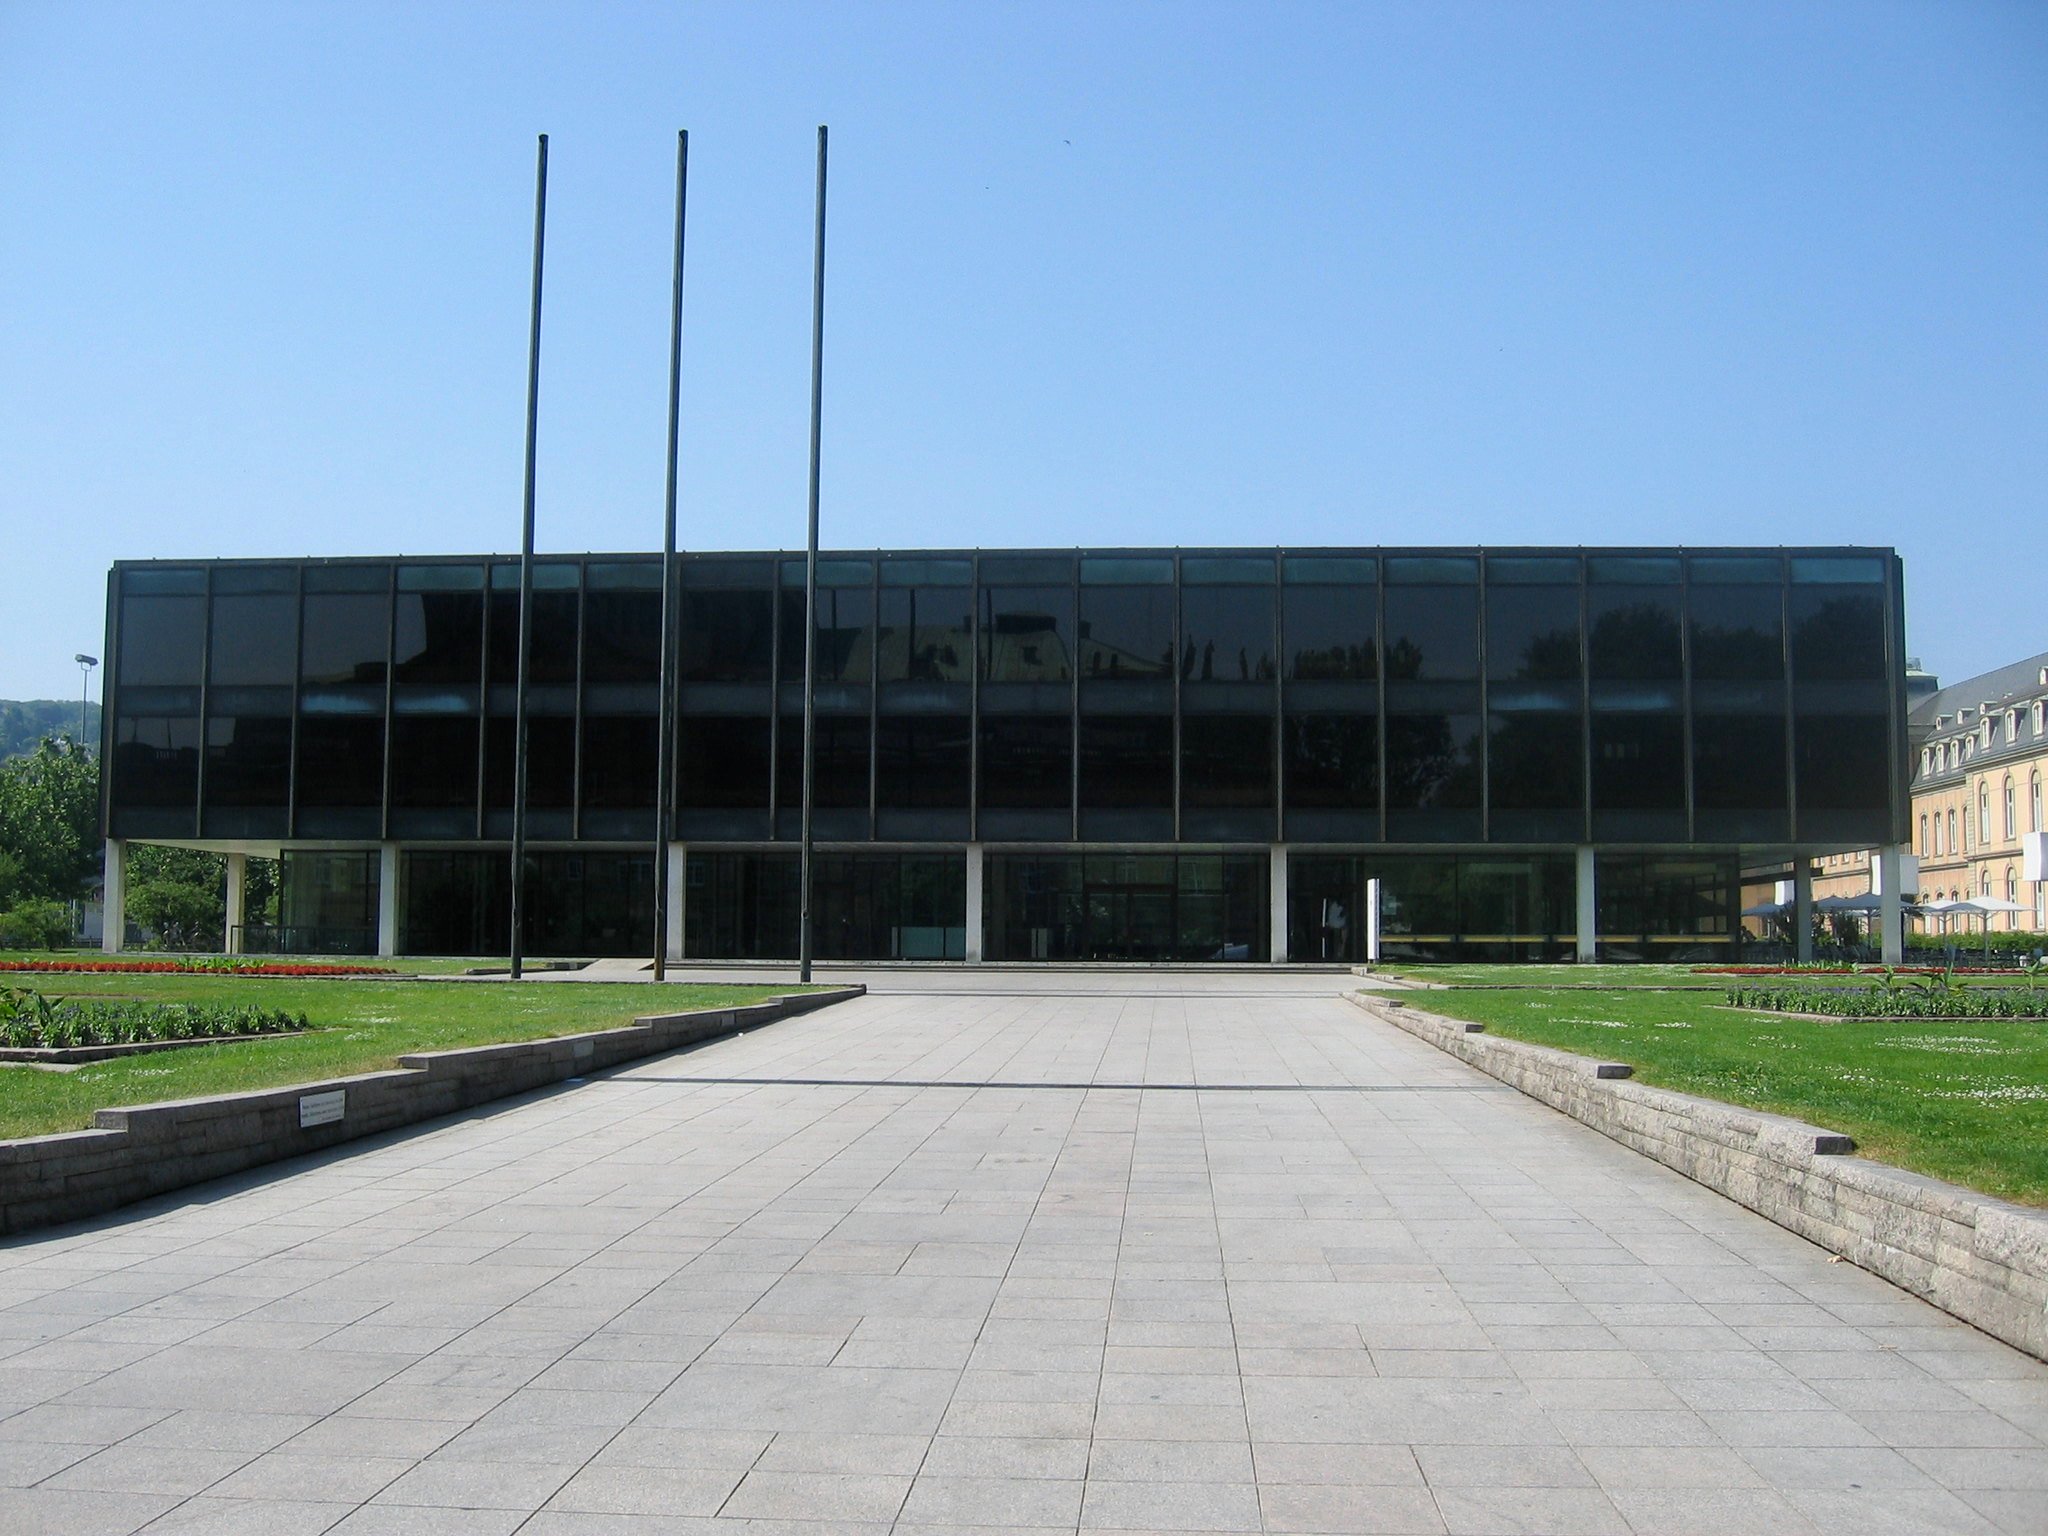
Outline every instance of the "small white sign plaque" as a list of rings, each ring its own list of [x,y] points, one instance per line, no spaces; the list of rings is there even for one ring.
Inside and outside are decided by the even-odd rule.
[[[299,1103],[299,1122],[302,1129],[342,1121],[345,1110],[345,1089],[301,1096]]]

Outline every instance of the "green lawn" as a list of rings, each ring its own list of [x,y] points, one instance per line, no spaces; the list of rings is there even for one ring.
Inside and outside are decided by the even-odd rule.
[[[1409,979],[1457,986],[1490,986],[1594,988],[1687,986],[1719,990],[1727,978],[1699,975],[1688,965],[1640,964],[1480,964],[1391,962],[1377,966],[1378,973]]]
[[[1420,962],[1387,962],[1376,968],[1376,973],[1411,980],[1457,986],[1568,988],[1684,988],[1720,992],[1733,983],[1782,984],[1866,985],[1877,979],[1878,973],[1815,969],[1779,974],[1742,976],[1674,964],[1471,964]],[[1958,970],[1957,980],[1974,985],[2038,985],[2039,978],[2022,975],[1982,975]],[[1934,969],[1938,962],[1910,957],[1902,970]]]
[[[365,966],[407,975],[459,975],[480,967],[504,968],[507,957],[394,957],[315,955],[250,955],[237,958],[253,963]],[[93,949],[45,951],[0,950],[0,961],[142,962],[220,959],[218,954],[187,954],[134,949],[110,956]],[[528,962],[537,966],[547,962],[537,960]],[[36,978],[28,975],[22,979],[33,982]]]
[[[1406,995],[1409,1006],[1485,1024],[1491,1033],[1630,1064],[1646,1083],[1792,1116],[1854,1137],[1863,1155],[2020,1202],[2048,1206],[2048,1023],[2037,1021],[1821,1021],[1720,1007],[1723,992],[1678,993],[1582,986],[1523,991],[1450,990]],[[1494,975],[1531,969],[1499,966]]]
[[[401,1054],[574,1033],[624,1025],[637,1015],[752,1002],[802,989],[790,986],[575,983],[473,983],[386,979],[281,979],[204,975],[69,975],[4,978],[12,985],[28,984],[46,995],[139,997],[171,1001],[245,1003],[306,1013],[311,1032],[231,1045],[208,1045],[90,1064],[65,1073],[14,1065],[0,1067],[0,1139],[86,1127],[97,1109],[318,1080],[390,1067]]]

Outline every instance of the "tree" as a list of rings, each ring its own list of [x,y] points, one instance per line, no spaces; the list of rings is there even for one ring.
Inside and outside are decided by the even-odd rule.
[[[12,865],[13,900],[36,899],[65,902],[78,898],[99,869],[98,810],[98,767],[94,758],[66,737],[49,737],[31,754],[0,763],[0,856]]]
[[[220,855],[189,849],[136,845],[128,852],[126,917],[156,934],[156,947],[176,950],[219,949],[225,925],[224,859]]]

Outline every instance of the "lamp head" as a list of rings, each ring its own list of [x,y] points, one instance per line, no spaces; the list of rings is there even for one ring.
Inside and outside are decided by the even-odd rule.
[[[74,655],[75,662],[88,669],[99,665],[98,658],[82,653]]]

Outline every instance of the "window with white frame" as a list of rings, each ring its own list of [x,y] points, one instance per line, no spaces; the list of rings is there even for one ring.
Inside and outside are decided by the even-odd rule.
[[[1988,792],[1986,785],[1980,781],[1977,794],[1977,819],[1976,834],[1978,845],[1982,846],[1990,841],[1990,822]]]
[[[1947,819],[1948,849],[1952,852],[1957,849],[1957,813],[1953,807],[1947,813]]]
[[[2038,771],[2032,775],[2030,790],[2031,814],[2031,831],[2038,832],[2043,831],[2043,805],[2042,780]]]
[[[2037,742],[2045,735],[2048,735],[2048,700],[2036,700],[2032,706],[2032,726],[2033,734]]]
[[[1929,819],[1926,813],[1922,813],[1919,818],[1918,852],[1923,857],[1929,856],[1931,850],[1928,839],[1929,829]]]
[[[2003,784],[2003,835],[2008,841],[2017,835],[2016,807],[2016,791],[2011,779],[2008,775]]]

